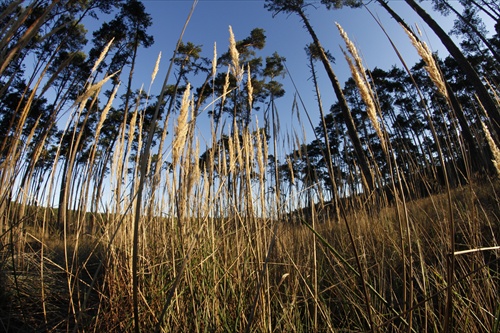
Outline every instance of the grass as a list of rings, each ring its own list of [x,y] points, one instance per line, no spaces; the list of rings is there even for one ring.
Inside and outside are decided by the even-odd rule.
[[[243,331],[249,326],[250,314],[254,313],[252,330],[299,331],[348,329],[361,331],[369,329],[361,278],[356,265],[355,255],[344,224],[333,221],[318,222],[316,216],[308,214],[298,217],[304,224],[291,224],[281,220],[276,229],[271,229],[275,220],[236,216],[232,218],[185,219],[182,227],[176,219],[144,219],[141,250],[138,260],[140,322],[143,330],[153,330],[169,293],[174,293],[161,326],[173,331]],[[74,328],[76,319],[82,310],[79,327],[83,330],[127,331],[133,329],[130,239],[118,239],[107,249],[105,236],[85,236],[82,241],[72,237],[65,242],[52,236],[46,237],[25,230],[25,246],[13,259],[9,250],[2,251],[3,312],[2,324],[11,331],[54,330],[66,331]],[[353,227],[351,231],[369,291],[373,326],[380,331],[406,331],[410,311],[413,331],[441,331],[444,317],[447,259],[446,213],[447,196],[443,194],[410,202],[407,206],[413,243],[403,245],[413,248],[413,257],[404,256],[401,247],[398,216],[394,207],[383,208],[376,216],[365,210],[354,210],[346,217]],[[454,294],[454,318],[461,318],[452,324],[459,331],[467,331],[472,327],[492,332],[495,319],[500,264],[494,250],[456,255]],[[454,190],[452,196],[456,228],[457,251],[497,244],[500,228],[497,213],[499,202],[490,195],[499,191],[500,183],[495,179],[491,184],[473,184]],[[411,301],[402,299],[409,284],[403,274],[403,257],[413,262],[413,271],[407,273],[415,283]],[[181,281],[172,289],[183,265]],[[88,293],[92,279],[96,279],[92,291]],[[269,244],[274,236],[276,244],[272,249]],[[314,222],[316,227],[313,234],[309,228]],[[99,264],[104,266],[94,277]],[[87,296],[86,307],[82,308],[83,301]],[[317,249],[312,250],[316,238]]]
[[[174,124],[173,136],[161,135],[161,154],[172,157],[168,170],[161,169],[149,152],[156,124],[146,128],[146,109],[138,104],[131,119],[123,118],[113,156],[108,160],[110,173],[105,175],[98,145],[104,113],[94,134],[90,160],[82,165],[75,163],[84,123],[75,121],[84,117],[83,109],[93,109],[104,81],[88,84],[71,110],[75,118],[66,131],[73,137],[64,160],[76,169],[68,173],[64,211],[30,202],[27,192],[52,203],[59,198],[55,187],[62,181],[57,174],[59,159],[54,158],[52,170],[39,180],[32,178],[21,191],[3,188],[0,193],[1,232],[0,237],[0,330],[8,332],[58,331],[161,332],[350,332],[354,331],[389,332],[497,332],[499,328],[499,304],[500,270],[498,242],[500,235],[500,180],[494,175],[468,176],[465,182],[451,187],[444,168],[445,185],[441,191],[421,199],[406,188],[417,188],[399,172],[383,122],[377,122],[381,112],[375,101],[376,94],[364,73],[360,59],[345,35],[352,59],[350,63],[366,102],[371,108],[370,118],[383,145],[386,159],[393,171],[388,193],[353,193],[361,186],[354,181],[338,192],[351,194],[328,203],[319,196],[307,198],[311,190],[322,191],[319,178],[295,186],[298,200],[281,193],[279,171],[269,166],[269,143],[263,129],[256,123],[246,127],[218,124],[209,140],[212,148],[203,163],[199,163],[201,136],[196,132],[197,111],[191,89],[185,88],[177,119],[163,119]],[[4,182],[25,167],[34,172],[38,156],[27,166],[22,163],[30,145],[19,140],[19,147],[9,150],[0,170]],[[230,68],[239,79],[235,88],[214,99],[223,103],[228,94],[238,94],[252,105],[251,87],[239,65],[238,52],[232,47]],[[270,139],[275,150],[280,145],[296,148],[274,130]],[[105,180],[113,190],[113,197],[105,203],[100,185]],[[443,140],[455,148],[462,145],[450,136]],[[142,154],[133,155],[132,142]],[[416,165],[414,174],[424,174]],[[56,148],[62,153],[63,141]],[[288,204],[302,209],[287,209]]]

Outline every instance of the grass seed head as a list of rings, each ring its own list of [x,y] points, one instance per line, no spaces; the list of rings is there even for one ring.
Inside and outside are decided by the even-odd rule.
[[[236,43],[233,31],[231,26],[229,26],[229,35],[230,33],[229,42],[230,42],[229,49],[233,67],[234,76],[236,77],[238,83],[239,81],[240,83],[242,76],[242,71],[239,62],[239,51],[237,50]]]
[[[91,71],[91,73],[94,73],[96,71],[100,64],[103,60],[108,52],[110,47],[112,44],[114,40],[114,36],[108,43],[102,51],[99,57],[96,61]]]
[[[240,141],[240,136],[238,126],[235,126],[234,129],[234,147],[235,153],[237,160],[238,164],[237,168],[242,168],[243,166],[243,159],[242,144]]]
[[[111,108],[113,102],[120,85],[119,82],[115,87],[111,95],[108,100],[108,101],[101,114],[99,122],[96,127],[95,134],[96,143],[98,138],[98,137],[108,113]]]
[[[248,73],[247,86],[248,98],[249,110],[251,111],[253,103],[253,90],[251,74],[250,67],[249,63],[247,67]]]
[[[353,61],[343,49],[342,51],[348,64],[354,81],[359,90],[361,96],[366,106],[366,111],[369,118],[374,128],[384,150],[387,152],[387,147],[385,142],[383,133],[380,126],[377,116],[377,108],[373,96],[374,95],[364,73],[364,68],[361,63],[361,60],[355,58],[356,66]],[[349,49],[350,52],[354,57],[358,55],[356,48],[352,44],[353,50]],[[348,40],[346,35],[346,43],[347,44]],[[360,66],[363,71],[363,72],[360,72]],[[340,31],[341,27],[338,26]]]
[[[184,147],[189,127],[188,124],[188,119],[190,104],[190,91],[191,87],[189,82],[183,95],[179,116],[177,120],[177,125],[174,132],[174,140],[173,144],[172,153],[173,164],[176,165],[180,158],[182,151]]]
[[[217,66],[217,51],[216,42],[214,42],[213,58],[212,61],[212,70],[211,74],[213,78],[215,78]]]
[[[492,161],[497,172],[497,175],[500,176],[500,150],[493,139],[493,138],[488,128],[482,120],[481,123],[483,129],[489,146],[492,152],[493,157]]]
[[[161,58],[162,53],[160,52],[156,61],[154,69],[152,73],[151,79],[151,83],[153,83],[155,79],[159,69],[159,66]]]
[[[228,70],[225,77],[225,82],[223,88],[221,99],[221,105],[224,105],[228,91],[230,83],[230,78],[229,74],[230,74],[229,70]]]
[[[431,79],[437,88],[440,94],[448,98],[445,82],[442,76],[441,72],[438,67],[431,51],[426,43],[417,39],[414,34],[409,31],[403,26],[402,27],[409,37],[412,44],[415,48],[420,56],[426,64],[425,68],[429,75]]]
[[[341,26],[337,23],[335,23],[338,29],[341,36],[344,40],[344,41],[349,52],[352,56],[355,61],[357,69],[363,76],[365,72],[365,70],[358,52],[356,47],[355,46],[349,38],[347,34]]]
[[[118,71],[114,73],[108,76],[107,76],[97,83],[92,85],[85,90],[77,99],[74,104],[79,104],[85,101],[93,95],[99,92],[103,85],[110,79],[115,76],[118,72]]]

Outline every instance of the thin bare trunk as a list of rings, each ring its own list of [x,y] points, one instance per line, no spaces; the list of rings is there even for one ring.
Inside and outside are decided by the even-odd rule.
[[[375,186],[372,174],[370,169],[370,165],[366,156],[353,119],[348,105],[339,82],[336,76],[325,52],[314,30],[310,24],[305,14],[302,10],[297,11],[312,38],[316,47],[319,51],[320,59],[328,75],[342,111],[342,114],[348,130],[348,134],[353,144],[356,156],[361,167],[362,175],[365,181],[365,185],[370,192],[374,190]]]
[[[450,54],[457,62],[466,75],[468,80],[475,88],[479,99],[488,113],[492,118],[496,134],[500,134],[500,114],[497,104],[491,96],[475,70],[463,54],[450,37],[432,17],[414,0],[405,0],[410,7],[423,19],[436,34],[450,53]]]

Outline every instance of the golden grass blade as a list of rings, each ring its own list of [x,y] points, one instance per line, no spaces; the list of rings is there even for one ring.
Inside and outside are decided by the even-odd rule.
[[[179,116],[177,120],[177,124],[174,131],[174,139],[172,149],[172,162],[174,166],[178,164],[182,152],[184,148],[189,127],[188,124],[188,120],[189,112],[191,104],[190,99],[190,91],[191,87],[189,82],[183,95]]]
[[[446,97],[449,97],[446,88],[445,81],[436,63],[433,55],[427,44],[424,42],[416,39],[414,35],[403,26],[401,26],[408,36],[412,44],[415,48],[420,56],[426,64],[425,68],[429,75],[431,79],[437,88],[440,94]]]
[[[97,83],[90,86],[76,99],[75,104],[79,104],[85,101],[100,90],[104,84],[117,74],[119,71],[107,76]]]
[[[249,108],[249,112],[251,112],[253,105],[253,93],[252,78],[250,69],[250,65],[248,63],[247,70],[247,76],[248,74],[247,83],[248,102]]]
[[[97,69],[102,61],[103,61],[111,46],[114,40],[114,36],[106,45],[102,51],[100,55],[94,64],[94,65],[91,70],[91,73],[94,73]]]

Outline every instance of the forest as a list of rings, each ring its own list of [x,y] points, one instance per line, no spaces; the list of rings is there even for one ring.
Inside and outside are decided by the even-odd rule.
[[[154,45],[153,20],[141,0],[0,0],[0,332],[489,332],[500,333],[500,50],[500,5],[494,0],[432,0],[432,12],[424,8],[420,0],[403,0],[440,41],[447,52],[444,56],[430,50],[419,29],[402,19],[387,0],[265,0],[260,3],[269,17],[296,16],[311,39],[304,49],[311,78],[308,89],[285,91],[284,83],[290,75],[285,55],[267,52],[266,31],[258,27],[239,40],[228,26],[229,49],[206,47],[184,40],[183,35],[198,2],[194,1],[172,56],[159,55],[152,73],[140,73],[141,51]],[[389,68],[366,68],[360,52],[341,25],[331,26],[342,42],[340,51],[325,49],[308,15],[312,11],[368,10],[368,2],[385,11],[399,24],[421,59],[408,64],[385,32],[401,62]],[[284,112],[297,118],[301,126],[286,132],[279,122]],[[334,69],[343,64],[349,68],[351,78],[341,83]],[[438,20],[444,15],[453,20],[453,29],[446,32]],[[334,105],[324,105],[321,94],[327,91],[336,97]],[[137,74],[150,78],[150,85],[138,86]],[[314,94],[315,105],[305,105],[301,96]],[[283,110],[283,98],[293,99],[290,109]],[[160,64],[167,69],[164,79],[157,77]],[[325,76],[329,86],[320,86],[318,76]],[[315,135],[311,141],[304,138],[306,129]],[[157,81],[163,82],[158,92],[151,88]],[[88,31],[88,22],[100,23]]]

